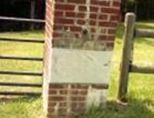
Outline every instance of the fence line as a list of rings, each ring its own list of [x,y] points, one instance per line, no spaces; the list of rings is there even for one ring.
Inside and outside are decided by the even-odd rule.
[[[45,20],[37,19],[22,18],[16,17],[12,17],[0,16],[0,21],[6,21],[26,23],[31,23],[33,27],[33,25],[34,23],[45,24]],[[27,76],[42,76],[43,74],[43,72],[24,71],[16,71],[4,70],[0,70],[0,75],[10,75]],[[27,43],[43,44],[44,42],[44,40],[42,39],[32,39],[18,38],[14,38],[0,37],[0,41],[6,42],[10,42]],[[6,55],[0,55],[0,59],[15,60],[32,61],[43,61],[43,58],[39,57],[30,57],[22,56]],[[5,86],[28,87],[42,87],[42,83],[32,83],[10,82],[0,82],[0,86]],[[21,95],[41,95],[41,92],[35,92],[29,91],[31,92],[21,91],[12,91],[8,90],[4,91],[5,90],[1,91],[0,90],[0,95],[16,95],[14,96]],[[33,13],[32,15],[34,15]]]
[[[130,72],[141,73],[154,74],[154,67],[150,66],[143,66],[132,64],[133,62],[133,58],[134,40],[135,36],[142,37],[154,37],[154,30],[148,29],[135,29],[135,21],[136,17],[134,13],[127,13],[125,17],[125,27],[124,38],[124,42],[122,54],[122,58],[120,72],[119,83],[118,100],[122,102],[126,102],[127,100],[126,95],[127,97],[128,81],[129,74]]]
[[[4,37],[0,37],[0,41],[14,42],[20,42],[33,43],[44,43],[44,40],[40,39],[32,39],[18,38],[10,38]]]
[[[0,59],[14,60],[22,60],[35,61],[43,61],[43,58],[37,57],[22,57],[9,55],[0,55]]]
[[[2,70],[4,71],[0,71],[0,74],[9,75],[17,75],[30,76],[42,76],[42,72],[38,72],[26,71],[14,71]]]
[[[125,26],[124,41],[122,56],[121,66],[120,73],[119,89],[118,95],[118,99],[123,100],[121,101],[125,101],[125,97],[127,92],[128,79],[129,65],[131,63],[132,59],[131,60],[132,56],[132,43],[134,34],[134,30],[135,24],[134,26],[135,21],[135,17],[132,13],[128,13],[130,14],[127,14],[125,20],[125,24],[124,24]]]
[[[154,30],[150,29],[136,29],[135,31],[136,37],[154,37]]]
[[[9,82],[0,82],[0,85],[3,86],[12,86],[25,87],[42,87],[42,84],[30,83],[23,83]]]
[[[37,23],[45,23],[45,20],[38,19],[34,19],[24,18],[12,17],[0,16],[0,20],[11,21],[20,22],[24,22]]]
[[[154,67],[150,66],[141,66],[132,64],[130,68],[130,72],[137,73],[143,73],[145,74],[148,73],[146,74],[151,73],[149,74],[153,73],[154,73]]]
[[[41,92],[19,92],[7,91],[1,92],[0,90],[0,95],[4,95],[7,96],[5,95],[11,96],[9,95],[14,96],[20,96],[25,95],[36,96],[40,96],[41,94]]]

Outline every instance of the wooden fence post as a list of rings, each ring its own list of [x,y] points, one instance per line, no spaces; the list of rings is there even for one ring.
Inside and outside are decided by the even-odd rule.
[[[125,30],[123,40],[124,41],[122,53],[122,59],[120,71],[119,86],[118,96],[118,100],[121,102],[126,102],[126,97],[128,84],[128,80],[129,70],[130,64],[132,60],[132,53],[133,45],[134,31],[135,21],[136,17],[134,13],[127,13],[125,17]]]
[[[36,1],[35,0],[31,0],[31,4],[30,2],[31,5],[30,18],[33,19],[35,18],[35,7]],[[31,24],[31,28],[33,31],[34,27],[34,24],[32,22]]]

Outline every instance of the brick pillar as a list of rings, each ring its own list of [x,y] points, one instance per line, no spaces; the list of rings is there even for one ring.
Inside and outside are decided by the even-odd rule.
[[[119,18],[120,0],[46,0],[46,23],[45,32],[46,36],[44,52],[44,75],[43,96],[44,108],[48,116],[51,118],[57,117],[58,118],[66,116],[74,115],[85,111],[86,109],[89,96],[93,95],[98,97],[103,90],[108,88],[108,83],[95,82],[89,81],[89,82],[77,80],[76,82],[69,82],[69,80],[65,81],[64,82],[64,78],[60,78],[63,82],[52,81],[52,68],[55,68],[52,63],[53,55],[53,47],[63,46],[68,48],[69,41],[74,39],[81,40],[85,39],[83,35],[88,33],[88,39],[96,40],[104,47],[100,50],[107,51],[112,51],[114,43],[115,34],[116,28]],[[68,44],[64,44],[55,45],[59,42],[64,39],[70,39],[64,42]],[[99,50],[98,47],[97,45],[96,50]],[[99,101],[98,104],[102,104]]]

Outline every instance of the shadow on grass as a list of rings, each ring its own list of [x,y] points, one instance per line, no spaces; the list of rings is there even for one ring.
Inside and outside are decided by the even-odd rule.
[[[134,45],[138,44],[140,45],[144,44],[143,45],[147,46],[154,47],[154,38],[139,37],[135,37],[134,40],[135,41]],[[118,29],[116,33],[116,38],[119,39],[115,41],[117,42],[115,43],[120,44],[122,43],[123,45],[123,37],[125,28],[124,27],[122,23],[119,24],[117,29]],[[153,29],[154,29],[153,25],[152,27],[142,25],[138,24],[140,25],[137,24],[137,27],[146,29],[146,28],[150,29],[148,28]]]
[[[154,113],[150,107],[150,106],[154,106],[154,101],[150,100],[148,100],[128,99],[130,100],[128,105],[127,106],[123,106],[116,103],[118,102],[113,101],[109,101],[106,106],[106,108],[93,107],[89,109],[86,113],[79,116],[78,118],[154,118]],[[17,116],[12,118],[16,118],[18,116],[20,116],[20,118],[37,118],[39,115],[33,113],[43,114],[40,108],[41,106],[40,101],[40,97],[32,97],[26,96],[28,97],[22,97],[10,99],[4,99],[3,97],[2,101],[0,98],[0,105],[3,105],[0,107],[0,108],[3,112],[2,111],[0,115],[4,117],[2,118],[7,118],[12,115]],[[1,102],[5,102],[6,105],[1,104],[3,103]],[[8,111],[11,114],[7,114]],[[39,98],[39,102],[37,101]],[[3,108],[2,109],[1,107],[5,107]],[[42,118],[44,116],[40,117]],[[30,117],[31,116],[33,117]]]
[[[24,102],[28,101],[32,101],[40,98],[40,96],[25,96],[21,97],[17,96],[4,96],[0,97],[0,103],[4,102],[7,103],[11,102],[15,102],[24,101],[22,102],[26,101]]]
[[[145,44],[148,46],[149,46],[153,47],[154,45],[154,38],[136,38],[136,43]]]
[[[136,24],[137,29],[138,28],[141,28],[148,29],[146,28],[150,29],[154,29],[154,25],[150,25],[154,23],[153,22],[152,20],[150,23],[149,21],[150,24],[147,23],[149,22],[145,22]]]
[[[1,98],[0,101],[0,118],[45,118],[43,112],[42,105],[42,101],[40,97],[30,96],[27,96],[23,97],[18,97],[10,98],[12,97],[8,98]]]
[[[132,99],[127,106],[122,106],[113,101],[108,102],[106,108],[107,109],[101,108],[95,108],[93,107],[82,117],[79,118],[154,118],[154,112],[148,108],[149,103],[150,104],[153,104],[154,106],[154,102],[149,100],[145,101],[141,101],[136,99]]]

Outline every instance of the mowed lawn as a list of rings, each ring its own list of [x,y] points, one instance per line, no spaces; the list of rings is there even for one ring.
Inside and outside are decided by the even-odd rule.
[[[119,71],[119,67],[121,58],[122,42],[122,37],[124,28],[120,25],[117,31],[117,35],[115,43],[114,53],[112,61],[111,72],[110,82],[110,86],[108,94],[108,103],[106,109],[97,108],[93,108],[83,116],[79,118],[154,118],[154,75],[150,74],[130,74],[129,81],[128,98],[129,102],[128,106],[121,106],[115,103],[116,100],[118,88]],[[38,97],[26,97],[12,98],[8,97],[7,99],[1,98],[0,101],[0,118],[45,118],[43,113],[42,104],[42,98]],[[20,43],[16,43],[0,42],[0,54],[5,54],[27,56],[37,56],[41,57],[43,54],[43,46],[40,44]],[[136,38],[135,44],[134,59],[134,64],[147,65],[154,65],[154,39],[150,38]],[[40,62],[16,61],[0,60],[0,70],[31,70],[36,71],[42,69],[42,63]],[[26,38],[24,37],[37,38],[43,38],[43,33],[40,31],[24,31],[22,32],[14,32],[0,33],[0,37],[21,37]],[[4,81],[31,82],[36,82],[41,83],[43,79],[39,77],[15,76],[0,75],[0,82]],[[8,90],[15,91],[13,90],[27,91],[31,90],[36,91],[41,91],[40,89],[22,88],[22,89],[14,87],[0,87],[0,90]],[[154,30],[154,25],[153,21],[148,23],[138,23],[136,27],[153,28]]]
[[[13,98],[13,99],[9,97],[5,98],[2,96],[0,99],[0,118],[43,118],[44,116],[42,109],[42,99],[39,97],[23,97]],[[43,57],[43,45],[41,44],[12,42],[8,42],[0,41],[0,55],[9,55],[26,56],[39,57]],[[0,60],[0,70],[5,70],[24,71],[42,71],[42,62],[30,61],[26,61],[8,60]],[[0,75],[0,82],[15,82],[34,83],[42,83],[42,79],[41,77],[23,76],[14,76],[4,75]],[[39,39],[44,38],[43,32],[41,31],[23,31],[21,32],[10,32],[0,33],[0,37],[7,37],[28,38],[32,38]],[[0,91],[32,91],[36,92],[37,91],[43,91],[39,88],[35,88],[25,87],[27,88],[21,87],[1,87],[0,85]]]

